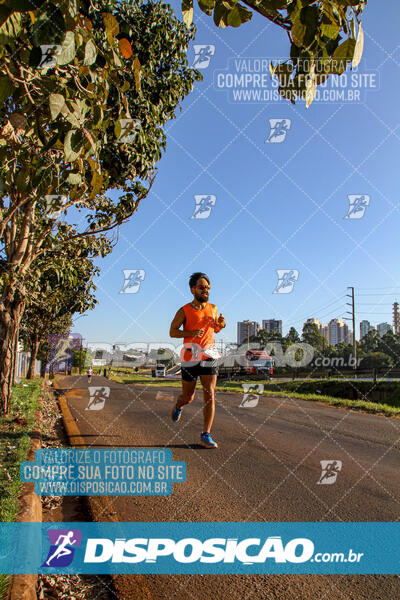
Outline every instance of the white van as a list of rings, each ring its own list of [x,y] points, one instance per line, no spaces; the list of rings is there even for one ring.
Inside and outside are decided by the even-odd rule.
[[[155,370],[155,377],[165,377],[166,373],[166,369],[165,365],[159,364],[157,364]]]

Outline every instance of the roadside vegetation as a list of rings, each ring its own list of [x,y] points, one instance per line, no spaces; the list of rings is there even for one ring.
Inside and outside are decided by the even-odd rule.
[[[263,395],[273,397],[285,397],[303,400],[320,402],[334,406],[390,416],[400,416],[400,387],[399,383],[381,382],[363,382],[359,381],[347,382],[332,378],[323,380],[283,382],[279,381],[265,382],[245,379],[238,381],[217,381],[217,392],[243,393],[243,384],[254,385],[261,382],[264,386]],[[179,379],[154,378],[149,371],[138,372],[114,369],[110,374],[109,378],[114,381],[125,384],[136,385],[145,385],[151,387],[181,388],[181,383]],[[375,401],[375,397],[381,395],[382,401]],[[374,397],[374,402],[370,397]]]
[[[22,461],[26,460],[30,444],[30,432],[38,425],[34,414],[39,407],[38,399],[40,395],[41,385],[41,379],[29,380],[24,380],[12,388],[12,409],[8,417],[0,416],[0,522],[11,522],[16,520],[18,509],[18,496],[21,485],[19,469]],[[9,577],[8,575],[0,574],[0,599],[5,598]]]

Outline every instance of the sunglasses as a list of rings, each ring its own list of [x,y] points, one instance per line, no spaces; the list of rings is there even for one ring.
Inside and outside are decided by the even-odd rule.
[[[211,287],[202,284],[200,285],[198,285],[197,288],[201,290],[209,290],[210,288]]]

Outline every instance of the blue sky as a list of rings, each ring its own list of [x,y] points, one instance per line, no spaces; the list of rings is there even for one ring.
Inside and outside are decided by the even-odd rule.
[[[166,128],[167,150],[158,165],[158,174],[151,192],[131,221],[120,229],[119,242],[111,255],[99,262],[101,274],[97,281],[97,308],[77,320],[73,329],[90,342],[124,343],[169,341],[169,324],[177,309],[191,299],[187,280],[193,271],[205,271],[212,281],[211,299],[224,314],[228,327],[218,336],[225,341],[236,341],[236,322],[242,320],[282,319],[284,334],[292,325],[300,331],[306,318],[316,317],[326,324],[331,318],[346,316],[347,286],[355,286],[358,336],[360,319],[368,319],[374,324],[392,320],[392,302],[400,297],[398,181],[397,177],[400,140],[398,99],[400,94],[398,20],[386,18],[392,3],[392,14],[397,14],[394,0],[389,0],[384,10],[371,0],[364,14],[365,45],[363,58],[356,74],[369,88],[364,90],[347,75],[345,94],[351,89],[360,91],[359,101],[315,101],[307,111],[303,102],[234,102],[230,90],[217,88],[218,73],[235,73],[235,59],[286,59],[290,48],[285,32],[258,16],[239,28],[217,29],[211,20],[198,9],[194,12],[197,29],[195,44],[215,46],[208,68],[201,69],[204,77],[182,104],[182,109]],[[123,269],[142,269],[146,273],[137,293],[120,293],[124,280]],[[207,219],[192,219],[196,195],[215,195],[215,203]],[[291,293],[273,293],[278,283],[277,270],[298,270],[298,278]],[[269,119],[290,120],[290,127],[282,143],[265,143],[270,133]],[[348,195],[366,195],[370,198],[362,218],[344,218],[349,208]],[[193,43],[187,52],[190,64],[194,59]],[[180,16],[180,3],[174,2],[172,6]]]

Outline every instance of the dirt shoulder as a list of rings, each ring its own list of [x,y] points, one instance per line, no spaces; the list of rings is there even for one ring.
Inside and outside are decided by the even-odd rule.
[[[117,596],[110,577],[90,575],[38,575],[37,598],[41,600],[62,600],[66,599],[85,600],[116,600]],[[42,522],[85,522],[93,520],[93,516],[85,498],[78,496],[42,496]],[[42,427],[42,448],[70,447],[69,441],[65,431],[60,405],[53,391],[47,387],[41,396]]]

